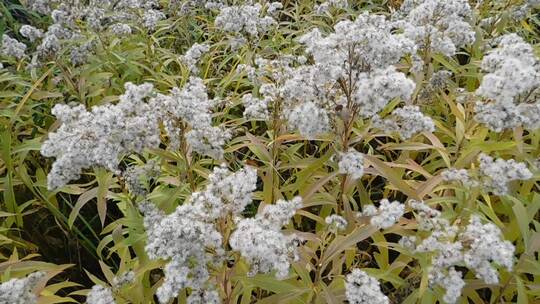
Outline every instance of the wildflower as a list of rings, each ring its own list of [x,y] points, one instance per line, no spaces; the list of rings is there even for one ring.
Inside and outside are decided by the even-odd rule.
[[[32,26],[26,24],[22,26],[21,27],[19,31],[22,36],[26,38],[31,42],[33,42],[38,39],[43,37],[43,31]]]
[[[194,73],[198,72],[197,64],[199,60],[205,53],[209,51],[209,45],[205,44],[201,44],[195,43],[190,48],[185,54],[186,55],[181,56],[181,60],[187,65],[189,70]]]
[[[232,136],[228,131],[221,128],[212,126],[212,119],[211,112],[212,102],[208,97],[207,90],[202,79],[195,77],[190,77],[188,83],[181,89],[177,88],[173,88],[169,96],[159,95],[151,101],[157,109],[160,109],[161,113],[160,118],[163,122],[171,143],[171,148],[179,147],[181,138],[179,130],[178,121],[182,120],[188,124],[192,128],[185,135],[186,142],[190,145],[193,150],[201,154],[207,155],[218,160],[223,157],[223,146],[228,139]]]
[[[151,9],[145,11],[143,15],[143,25],[146,29],[154,31],[156,27],[158,23],[158,22],[166,18],[165,14],[157,10]]]
[[[261,120],[265,120],[269,119],[269,112],[268,107],[270,102],[269,98],[260,99],[255,97],[251,94],[247,94],[242,97],[242,101],[244,105],[245,109],[243,115],[247,119]]]
[[[200,298],[200,294],[205,292],[209,278],[208,264],[216,258],[207,250],[212,250],[218,254],[225,251],[222,247],[222,236],[216,228],[215,219],[224,218],[229,214],[238,216],[251,201],[251,196],[256,187],[257,178],[255,169],[248,167],[234,173],[227,170],[225,166],[215,167],[213,172],[209,177],[209,183],[204,191],[193,193],[189,199],[182,205],[178,206],[172,214],[165,215],[147,201],[139,205],[144,215],[144,225],[148,235],[148,240],[145,250],[151,259],[165,259],[169,260],[164,269],[165,277],[164,283],[156,290],[160,303],[166,303],[177,295],[182,288],[189,288],[193,291],[191,299],[195,304]],[[288,216],[291,212],[287,208],[282,208],[281,213],[275,211],[273,217]],[[208,302],[215,298],[215,293],[208,293],[203,297],[208,297]]]
[[[131,152],[142,152],[145,148],[156,147],[160,144],[159,134],[158,117],[155,113],[154,108],[144,101],[152,94],[153,86],[147,83],[137,86],[131,83],[125,83],[125,94],[120,96],[120,103],[113,105],[94,106],[90,112],[82,105],[73,106],[58,104],[53,108],[52,112],[63,124],[54,132],[49,134],[49,138],[44,143],[41,150],[42,156],[57,157],[48,176],[48,189],[55,189],[64,185],[69,181],[78,179],[83,169],[95,166],[104,167],[114,172],[118,172],[118,164],[122,156]]]
[[[33,291],[34,288],[39,281],[44,278],[46,274],[43,272],[35,272],[30,274],[25,278],[14,278],[0,284],[0,303],[13,304],[37,304],[37,298]]]
[[[428,277],[431,285],[438,285],[446,289],[444,300],[448,303],[455,303],[461,295],[461,291],[465,284],[461,273],[455,270],[455,266],[465,266],[474,271],[476,277],[489,284],[497,284],[499,280],[497,271],[493,264],[505,267],[508,271],[512,270],[515,247],[509,242],[503,240],[501,230],[492,223],[483,224],[480,218],[476,214],[472,216],[469,224],[464,228],[454,224],[450,224],[448,220],[441,218],[441,213],[429,207],[422,202],[412,201],[411,206],[418,211],[417,216],[421,229],[432,233],[414,247],[414,251],[432,253],[432,265],[429,271]]]
[[[442,177],[444,181],[448,181],[459,182],[466,186],[470,187],[474,187],[478,185],[477,181],[473,180],[469,173],[466,169],[459,169],[451,168],[441,172],[441,177]]]
[[[99,285],[94,285],[91,290],[88,294],[86,299],[86,303],[89,304],[116,304],[116,303],[113,296],[112,291],[110,288]]]
[[[300,134],[308,139],[315,139],[317,135],[319,135],[329,130],[329,120],[325,110],[319,108],[315,103],[307,102],[306,103],[300,104],[287,114],[287,119],[289,128],[298,130]]]
[[[413,93],[415,86],[414,82],[406,77],[404,74],[396,71],[395,67],[391,66],[385,69],[375,70],[370,73],[363,73],[359,75],[354,97],[354,101],[360,108],[360,114],[364,117],[371,117],[381,110],[393,99],[398,98],[404,101],[408,101]],[[402,120],[413,114],[410,112],[417,112],[414,107],[408,107],[404,110],[400,110],[395,114],[399,117],[402,116]],[[403,135],[410,134],[404,130]]]
[[[452,56],[458,51],[460,47],[471,44],[475,41],[475,33],[472,27],[469,23],[472,15],[472,10],[467,0],[452,0],[448,1],[432,0],[405,0],[402,4],[400,10],[396,12],[393,16],[397,23],[403,30],[405,36],[414,41],[422,49],[428,48],[435,52],[439,52],[447,56]],[[425,45],[427,41],[430,45]]]
[[[281,227],[287,223],[301,206],[301,198],[297,197],[290,201],[279,200],[275,205],[269,205],[265,206],[261,213],[257,214],[255,218],[250,218],[242,219],[238,221],[236,230],[231,234],[230,241],[230,245],[233,250],[239,251],[243,258],[245,258],[251,266],[250,276],[259,272],[264,273],[276,271],[275,276],[279,279],[284,279],[288,274],[291,260],[295,261],[299,259],[296,249],[296,245],[298,238],[294,235],[286,235],[281,232]]]
[[[109,27],[109,30],[115,35],[119,37],[122,37],[128,35],[132,33],[132,29],[131,28],[128,24],[120,23],[115,23]]]
[[[405,205],[397,201],[390,202],[388,199],[381,200],[378,208],[372,205],[365,206],[363,211],[358,215],[365,216],[371,216],[370,223],[379,229],[385,229],[390,227],[394,225],[403,215],[405,211]]]
[[[343,217],[336,214],[332,214],[332,215],[326,217],[325,220],[326,224],[333,230],[345,230],[347,226],[347,221]]]
[[[246,33],[252,37],[256,37],[268,31],[270,27],[277,22],[270,16],[265,16],[261,17],[261,5],[257,3],[253,5],[228,6],[222,7],[219,14],[215,20],[215,26],[226,32],[235,33]]]
[[[479,160],[480,164],[479,168],[479,172],[481,176],[481,182],[483,187],[488,191],[492,192],[497,195],[502,195],[507,194],[509,190],[508,185],[509,182],[517,180],[526,180],[531,178],[532,174],[527,167],[525,163],[516,162],[514,159],[507,160],[499,159],[494,160],[492,157],[484,154],[479,154]]]
[[[380,283],[375,279],[371,277],[365,272],[357,268],[354,268],[351,273],[347,275],[345,284],[346,290],[346,296],[349,303],[354,304],[389,304],[389,298],[383,294],[380,289]]]
[[[357,179],[362,177],[364,172],[363,155],[362,153],[358,152],[351,147],[347,153],[340,153],[340,159],[338,165],[340,174],[346,174],[350,175],[352,179]]]
[[[533,48],[520,37],[515,34],[508,34],[498,38],[498,46],[482,59],[482,69],[488,73],[484,76],[476,94],[492,101],[488,103],[478,102],[475,107],[476,114],[474,119],[485,124],[496,133],[506,129],[522,126],[533,129],[540,127],[540,120],[536,114],[540,112],[540,103],[536,102],[531,104],[526,96],[534,96],[533,92],[540,86],[539,62],[534,53]]]
[[[416,134],[423,132],[432,132],[436,129],[432,119],[421,112],[418,106],[405,106],[402,108],[398,108],[393,111],[390,118],[381,119],[377,116],[374,117],[373,122],[374,127],[382,129],[386,132],[397,132],[403,140],[409,139]]]
[[[5,56],[14,57],[17,59],[22,59],[25,55],[26,45],[9,36],[3,33],[0,48],[0,54]]]

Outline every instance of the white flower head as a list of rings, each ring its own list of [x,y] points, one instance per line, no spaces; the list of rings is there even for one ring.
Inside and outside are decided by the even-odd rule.
[[[405,212],[405,205],[397,201],[390,202],[388,199],[381,200],[378,208],[373,205],[369,205],[365,206],[363,211],[358,215],[365,216],[371,216],[370,223],[379,229],[385,229],[389,228],[395,224],[402,217]]]
[[[377,280],[370,276],[365,272],[357,268],[354,268],[351,273],[347,275],[345,287],[346,287],[346,296],[349,303],[354,304],[389,304],[389,298],[383,294],[380,288],[380,284]]]

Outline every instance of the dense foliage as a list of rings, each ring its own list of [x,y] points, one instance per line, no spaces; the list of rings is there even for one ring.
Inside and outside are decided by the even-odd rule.
[[[251,1],[215,0],[3,0],[0,11],[0,304],[66,303],[112,304],[117,303],[530,303],[540,300],[540,98],[539,0],[405,0]]]

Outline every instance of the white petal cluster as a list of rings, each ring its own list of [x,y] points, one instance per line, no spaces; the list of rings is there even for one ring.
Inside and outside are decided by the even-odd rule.
[[[243,169],[236,172],[232,172],[227,169],[225,165],[214,168],[214,171],[209,175],[208,179],[209,183],[206,188],[205,192],[205,196],[210,197],[217,197],[221,199],[222,210],[221,215],[229,213],[235,215],[240,215],[247,205],[252,202],[252,193],[256,190],[257,178],[257,171],[254,167],[246,166]]]
[[[160,144],[158,121],[159,116],[155,114],[155,108],[145,101],[152,94],[153,86],[147,83],[138,86],[131,83],[125,83],[125,93],[121,95],[119,103],[115,105],[110,104],[93,107],[91,111],[87,111],[83,105],[73,106],[58,104],[53,108],[52,113],[63,123],[55,132],[49,133],[49,137],[42,146],[41,152],[44,156],[56,158],[48,177],[48,185],[49,189],[55,189],[64,185],[71,180],[79,179],[82,170],[95,166],[104,167],[114,172],[118,171],[118,163],[123,155],[133,152],[141,152],[146,148],[156,147]]]
[[[406,77],[403,73],[396,71],[395,67],[391,66],[384,69],[377,69],[370,73],[361,73],[358,80],[357,87],[355,91],[355,101],[360,107],[360,114],[365,117],[371,117],[384,108],[388,102],[396,98],[399,98],[404,101],[408,101],[413,93],[415,86],[414,82]],[[401,114],[404,120],[410,112],[415,112],[413,108],[409,107],[402,111],[402,113],[396,113],[396,115]]]
[[[325,219],[325,223],[329,226],[331,230],[345,230],[348,224],[347,220],[341,216],[340,216],[336,214],[332,214],[332,215],[326,217]]]
[[[243,34],[245,33],[252,37],[256,37],[267,32],[276,22],[271,16],[261,16],[261,11],[262,7],[258,2],[253,5],[225,6],[221,8],[219,14],[215,20],[215,26],[226,32],[238,34]]]
[[[504,130],[521,126],[532,129],[540,128],[540,118],[536,115],[540,113],[540,102],[529,103],[528,97],[534,97],[533,93],[540,85],[540,64],[531,45],[525,42],[522,38],[515,34],[508,34],[498,38],[498,46],[482,59],[482,69],[488,73],[484,76],[476,94],[490,100],[490,103],[478,102],[475,108],[476,113],[475,120],[485,124],[496,133]]]
[[[187,65],[189,70],[193,73],[197,73],[198,69],[197,65],[199,61],[199,60],[204,54],[208,52],[210,48],[208,44],[204,44],[194,43],[182,57],[181,55],[181,60]]]
[[[483,224],[480,218],[476,215],[472,216],[469,224],[465,227],[461,227],[457,224],[450,224],[448,220],[441,218],[440,212],[427,206],[423,202],[411,201],[411,205],[417,212],[417,217],[421,230],[431,231],[430,235],[422,240],[418,245],[414,244],[417,240],[416,238],[405,241],[415,252],[432,253],[431,267],[429,271],[429,280],[431,285],[438,285],[446,289],[444,299],[445,303],[456,303],[461,295],[461,291],[465,284],[462,274],[455,270],[455,266],[466,267],[475,272],[476,277],[488,284],[495,284],[499,282],[498,273],[493,264],[505,267],[509,272],[512,268],[515,248],[511,243],[502,239],[502,234],[499,228],[491,223]]]
[[[164,283],[158,288],[157,293],[160,303],[166,303],[171,299],[177,296],[181,289],[190,288],[194,294],[191,300],[195,303],[202,299],[198,297],[203,293],[203,298],[214,299],[214,293],[205,293],[209,278],[208,264],[212,263],[215,257],[207,250],[212,249],[218,256],[224,252],[222,236],[216,227],[216,220],[231,215],[238,216],[251,201],[252,192],[256,189],[257,176],[255,168],[247,167],[235,173],[228,171],[225,166],[215,167],[213,173],[209,175],[209,183],[204,191],[193,193],[190,199],[182,205],[178,206],[172,214],[165,215],[147,201],[139,205],[144,215],[144,223],[148,236],[148,241],[145,249],[150,259],[165,259],[170,261],[164,268],[165,278]]]
[[[444,181],[455,182],[459,182],[466,186],[470,187],[474,187],[478,185],[478,182],[472,178],[469,174],[468,170],[464,169],[461,169],[452,168],[442,171],[441,173],[441,177],[442,177]]]
[[[423,114],[420,110],[418,106],[404,106],[404,107],[395,109],[391,114],[390,118],[381,119],[377,116],[374,117],[373,122],[374,127],[381,129],[388,133],[397,132],[402,139],[406,140],[419,133],[424,132],[431,132],[435,131],[435,126],[433,121],[430,117]]]
[[[354,268],[351,273],[347,275],[345,287],[346,287],[346,296],[349,304],[386,304],[390,303],[388,297],[382,293],[379,282],[374,278],[370,276],[365,272],[357,268]]]
[[[296,245],[298,238],[294,235],[286,235],[281,232],[281,227],[288,223],[295,213],[297,209],[301,208],[301,197],[296,197],[289,201],[279,200],[276,204],[265,206],[262,211],[253,218],[242,219],[238,221],[236,230],[232,234],[230,238],[230,246],[241,254],[251,266],[250,275],[258,273],[267,273],[275,271],[275,276],[280,279],[286,278],[289,272],[290,262],[298,260],[298,255],[296,251]]]
[[[40,38],[42,38],[44,34],[43,31],[32,26],[28,25],[22,25],[19,31],[22,36],[26,38],[31,42],[33,42]]]
[[[382,15],[363,13],[353,21],[347,20],[341,21],[334,26],[334,32],[324,37],[319,30],[315,29],[301,37],[299,41],[307,46],[306,51],[311,54],[323,73],[328,73],[324,70],[334,70],[328,74],[333,74],[339,77],[346,76],[349,70],[353,70],[353,77],[357,77],[356,73],[379,69],[384,69],[395,64],[405,55],[411,53],[416,49],[414,43],[401,34],[396,34],[393,30],[395,26],[393,22],[389,21]]]
[[[441,53],[448,56],[454,55],[462,47],[471,44],[475,41],[475,33],[469,21],[472,16],[472,10],[467,0],[405,0],[394,18],[398,19],[405,36],[416,42],[420,49],[424,49],[428,48],[432,51]]]
[[[112,24],[109,28],[110,32],[114,34],[115,36],[122,37],[128,35],[130,35],[132,32],[131,26],[127,25],[129,24],[121,23],[114,23],[116,24]]]
[[[86,299],[86,303],[89,304],[116,304],[112,291],[110,288],[99,285],[94,285],[88,294]]]
[[[143,24],[144,27],[149,30],[155,30],[156,27],[159,21],[163,20],[166,18],[165,14],[158,10],[152,9],[145,11],[142,18]]]
[[[192,128],[185,133],[186,142],[190,145],[193,150],[201,154],[209,156],[216,159],[221,159],[224,153],[222,147],[232,135],[226,130],[212,125],[212,115],[211,110],[213,103],[208,96],[207,89],[202,79],[195,77],[190,77],[188,83],[181,89],[177,88],[173,88],[169,96],[161,95],[155,98],[155,104],[163,113],[161,118],[164,124],[173,148],[179,147],[181,141],[178,122],[183,120]]]
[[[390,202],[388,199],[381,200],[378,208],[373,205],[369,205],[365,206],[363,211],[358,215],[365,216],[371,216],[370,224],[380,229],[384,229],[389,228],[395,224],[402,217],[405,212],[405,205],[397,201]]]
[[[306,102],[297,106],[287,113],[287,117],[288,127],[293,130],[298,130],[301,135],[308,139],[315,139],[317,135],[327,132],[330,128],[330,122],[326,111],[322,109],[312,102]]]
[[[37,304],[37,296],[33,292],[33,290],[36,285],[46,274],[43,272],[35,272],[30,274],[25,278],[14,278],[0,284],[0,303],[5,304]]]
[[[248,93],[242,97],[242,102],[245,108],[243,115],[246,119],[251,120],[268,120],[270,115],[268,107],[270,102],[269,98],[264,98],[262,99],[254,97],[252,94]]]
[[[340,153],[338,165],[340,174],[346,174],[350,175],[352,179],[358,179],[362,177],[364,173],[364,165],[363,160],[364,162],[363,154],[357,151],[353,148],[350,148],[348,152],[344,153]]]
[[[469,246],[468,250],[464,253],[463,258],[467,267],[474,270],[477,278],[481,279],[488,284],[496,284],[499,282],[497,270],[491,264],[492,262],[505,268],[510,272],[513,266],[514,246],[508,241],[501,240],[502,235],[500,229],[492,223],[483,224],[479,216],[473,216],[469,224],[459,238]]]
[[[482,186],[488,191],[492,192],[497,195],[503,195],[509,192],[508,184],[513,181],[518,180],[526,180],[531,178],[532,174],[527,167],[525,163],[516,162],[515,160],[494,159],[486,154],[480,154],[478,159],[480,163],[479,170]]]
[[[26,49],[26,45],[13,38],[12,38],[6,34],[2,34],[2,40],[0,46],[0,55],[2,55],[10,57],[15,57],[16,59],[20,59],[24,57]]]
[[[162,285],[156,290],[160,303],[166,303],[171,299],[177,296],[181,289],[188,287],[195,290],[203,288],[209,277],[207,263],[212,259],[206,252],[206,248],[212,248],[216,249],[221,247],[222,237],[211,222],[197,211],[205,207],[187,203],[180,206],[171,214],[163,217],[160,221],[154,222],[144,221],[148,237],[148,241],[145,249],[150,259],[166,259],[171,261],[164,268],[165,279]],[[144,209],[149,210],[148,205]]]

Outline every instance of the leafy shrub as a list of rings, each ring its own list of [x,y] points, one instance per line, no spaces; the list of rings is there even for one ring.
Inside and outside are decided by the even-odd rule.
[[[529,303],[539,299],[540,199],[538,192],[540,157],[540,63],[536,46],[538,35],[538,1],[407,0],[403,1],[287,1],[27,0],[1,3],[0,44],[1,156],[0,303],[418,303]]]

